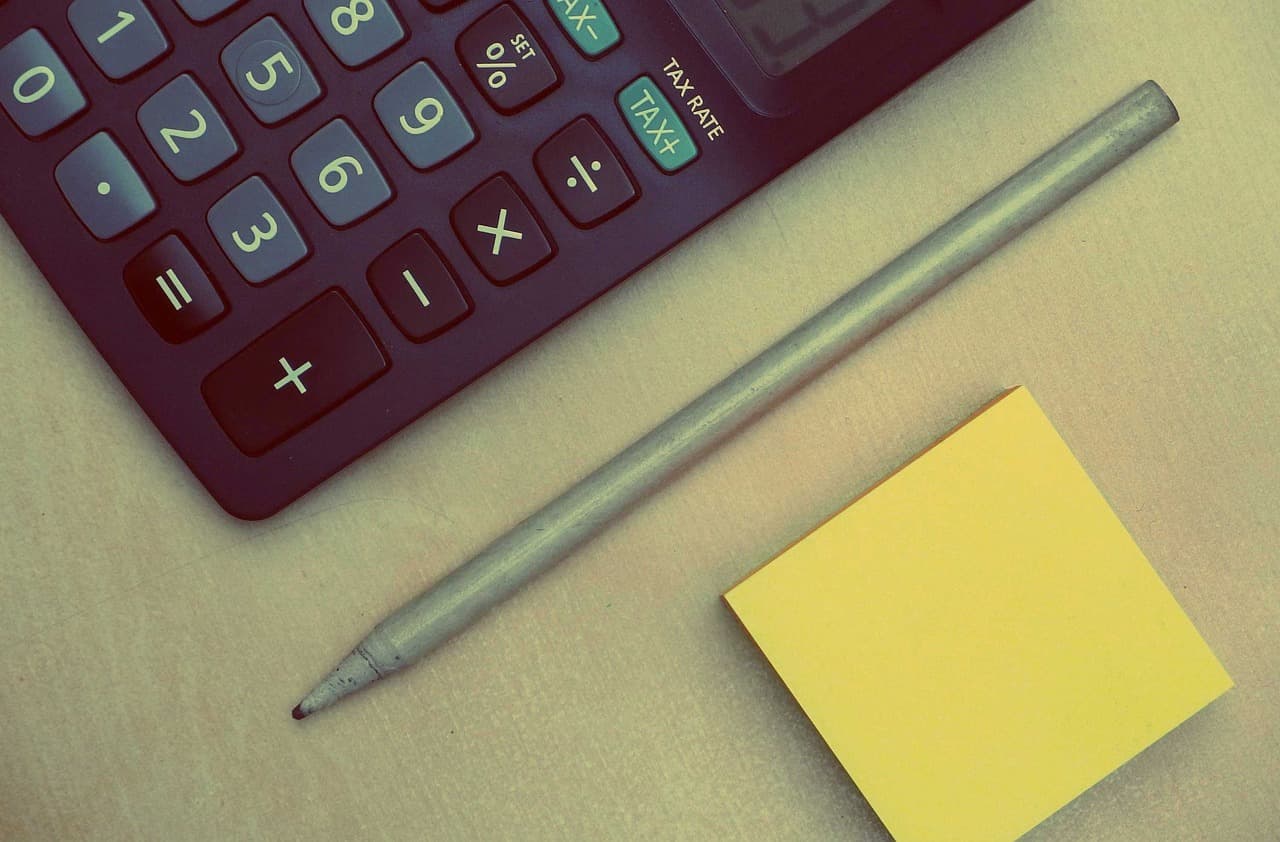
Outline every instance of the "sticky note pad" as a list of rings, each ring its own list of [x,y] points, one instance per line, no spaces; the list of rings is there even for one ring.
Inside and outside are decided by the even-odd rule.
[[[998,842],[1016,839],[1225,691],[1231,680],[1026,389],[1006,393],[729,591],[725,598],[897,842]]]

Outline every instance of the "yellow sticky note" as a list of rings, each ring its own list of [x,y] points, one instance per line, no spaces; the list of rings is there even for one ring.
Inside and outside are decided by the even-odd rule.
[[[1016,839],[1228,689],[1231,680],[1028,392],[1020,387],[1005,394],[729,591],[726,600],[898,842],[997,842]]]

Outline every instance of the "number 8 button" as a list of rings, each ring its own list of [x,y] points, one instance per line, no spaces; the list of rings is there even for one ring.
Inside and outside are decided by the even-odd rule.
[[[317,30],[340,61],[348,67],[355,68],[372,61],[392,49],[405,38],[405,30],[386,0],[305,0],[305,8]]]

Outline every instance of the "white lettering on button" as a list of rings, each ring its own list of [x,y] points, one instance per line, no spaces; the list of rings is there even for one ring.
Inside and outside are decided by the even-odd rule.
[[[170,268],[162,275],[156,276],[155,281],[167,298],[175,311],[180,311],[184,305],[192,303],[192,298],[174,270]]]
[[[405,269],[402,274],[403,277],[417,297],[420,302],[422,307],[426,308],[430,306],[430,301],[412,273],[409,269]]]
[[[493,236],[492,256],[500,256],[504,239],[508,239],[523,240],[523,233],[513,229],[506,229],[506,223],[509,211],[505,208],[501,208],[496,226],[477,225],[477,232]]]
[[[277,392],[289,384],[296,387],[299,394],[306,394],[307,388],[300,377],[312,368],[312,362],[305,362],[295,370],[285,357],[281,357],[278,361],[287,375],[273,385]]]

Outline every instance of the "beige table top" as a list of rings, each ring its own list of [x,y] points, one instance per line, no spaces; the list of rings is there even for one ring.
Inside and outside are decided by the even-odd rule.
[[[0,276],[7,302],[0,328],[0,676],[0,839],[185,839],[887,839],[870,809],[719,599],[721,592],[787,542],[1010,384],[1030,387],[1237,682],[1237,688],[1038,828],[1029,840],[1280,840],[1280,275],[1280,58],[1280,13],[1273,4],[1039,1],[725,218],[301,502],[265,524],[235,522],[207,498],[84,339],[7,229],[0,230]],[[374,621],[1145,78],[1159,80],[1183,113],[1181,125],[908,320],[722,449],[429,662],[300,725],[288,717],[293,703]]]

